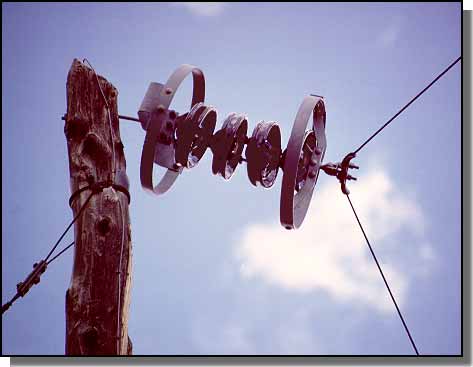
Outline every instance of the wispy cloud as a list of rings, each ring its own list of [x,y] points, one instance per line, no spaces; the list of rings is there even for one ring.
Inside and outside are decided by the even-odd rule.
[[[191,338],[197,349],[203,354],[241,354],[245,355],[264,354],[311,354],[324,353],[318,346],[318,341],[309,325],[311,324],[310,313],[306,311],[302,312],[293,310],[283,318],[273,318],[269,319],[258,316],[242,308],[230,310],[228,317],[221,320],[217,324],[204,317],[198,317],[194,319],[191,329]],[[259,308],[266,307],[262,304],[254,305]],[[261,331],[267,336],[261,340]]]
[[[260,224],[252,225],[245,229],[237,246],[236,256],[241,263],[241,275],[246,278],[259,278],[270,284],[292,291],[307,292],[318,290],[324,290],[338,301],[359,303],[371,306],[383,312],[392,312],[392,305],[376,267],[369,253],[364,239],[356,223],[346,198],[341,194],[338,185],[331,182],[318,188],[302,228],[295,231],[287,231],[278,224]],[[386,256],[379,256],[385,247],[390,254],[393,250],[400,254],[407,248],[400,242],[400,236],[408,234],[417,239],[419,243],[409,243],[409,251],[418,251],[420,265],[427,266],[434,256],[432,249],[424,237],[425,218],[420,209],[414,201],[396,187],[386,173],[379,168],[360,178],[351,197],[369,237],[377,252],[385,274],[399,303],[403,304],[409,280],[408,275]]]
[[[383,47],[389,47],[394,45],[400,37],[402,32],[402,27],[404,22],[401,16],[393,19],[385,25],[384,29],[382,29],[378,35],[377,39],[377,43]]]
[[[171,3],[172,5],[184,7],[193,14],[199,16],[208,16],[206,17],[216,16],[222,14],[227,3],[215,2],[178,2],[176,3]]]

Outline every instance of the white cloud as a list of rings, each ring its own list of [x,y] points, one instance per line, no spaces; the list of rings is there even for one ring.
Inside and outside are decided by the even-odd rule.
[[[338,301],[345,302],[359,302],[385,312],[392,312],[392,304],[379,273],[373,260],[347,200],[341,192],[338,184],[332,181],[317,189],[302,227],[294,231],[286,231],[279,223],[251,225],[244,230],[236,248],[236,255],[241,264],[240,274],[246,278],[259,278],[270,284],[294,291],[305,292],[324,290]],[[402,304],[408,287],[408,274],[401,267],[402,261],[393,262],[387,252],[396,250],[396,259],[407,259],[407,253],[402,251],[407,245],[399,242],[399,236],[408,234],[419,241],[408,245],[410,249],[415,248],[419,256],[419,266],[426,268],[434,255],[431,247],[424,237],[425,227],[424,215],[414,201],[396,187],[387,175],[380,169],[375,169],[368,174],[359,178],[356,184],[351,183],[352,190],[351,199],[363,225],[398,303]]]
[[[218,2],[179,2],[175,3],[171,3],[171,4],[184,7],[192,13],[192,14],[200,16],[215,16],[220,15],[223,11],[226,4]]]

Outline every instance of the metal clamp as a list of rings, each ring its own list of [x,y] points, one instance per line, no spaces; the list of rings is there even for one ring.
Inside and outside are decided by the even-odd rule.
[[[34,284],[38,284],[40,281],[40,277],[45,271],[47,267],[47,262],[44,260],[39,261],[41,262],[33,264],[33,270],[27,277],[24,281],[17,284],[17,293],[22,297],[27,293]]]
[[[129,184],[126,175],[119,175],[119,177],[124,177],[124,179],[120,180],[120,183],[112,183],[112,181],[108,180],[94,183],[90,185],[85,186],[77,190],[70,196],[69,201],[69,206],[72,208],[74,202],[79,195],[84,191],[89,190],[93,193],[98,193],[102,191],[106,188],[111,187],[120,192],[124,193],[128,200],[129,204],[131,200],[130,194],[128,190],[129,188]]]
[[[359,167],[355,165],[350,162],[352,159],[356,157],[356,153],[352,152],[352,153],[347,154],[344,158],[341,163],[329,163],[322,166],[321,169],[328,175],[337,177],[341,185],[341,190],[345,195],[349,195],[350,191],[348,189],[346,185],[346,180],[358,180],[349,174],[348,173],[348,169],[359,169]]]

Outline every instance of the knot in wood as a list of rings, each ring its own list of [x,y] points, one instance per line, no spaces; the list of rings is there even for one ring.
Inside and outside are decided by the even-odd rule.
[[[82,333],[81,337],[84,349],[87,351],[85,354],[95,354],[97,350],[98,344],[98,331],[96,327],[89,327]]]
[[[99,219],[97,223],[97,229],[100,234],[104,236],[105,235],[109,233],[111,229],[111,221],[110,217],[106,216],[104,216]]]
[[[86,136],[83,143],[83,152],[93,159],[98,164],[106,165],[111,158],[111,150],[104,141],[101,137],[94,133],[90,132]]]
[[[88,122],[81,118],[80,116],[76,115],[70,118],[66,115],[66,121],[64,127],[64,132],[68,140],[79,140],[83,138],[89,130],[89,126]]]

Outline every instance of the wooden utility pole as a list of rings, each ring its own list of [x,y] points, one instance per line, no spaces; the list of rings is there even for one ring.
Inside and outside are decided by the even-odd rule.
[[[113,188],[109,187],[93,195],[81,215],[74,224],[75,242],[74,262],[70,286],[66,293],[66,355],[104,355],[131,354],[131,343],[128,337],[128,315],[130,300],[131,274],[131,239],[127,195]],[[69,161],[71,194],[84,187],[109,180],[111,176],[113,159],[115,159],[116,175],[122,182],[127,181],[123,145],[120,138],[117,103],[118,92],[114,86],[103,77],[95,75],[94,71],[75,58],[68,74],[67,83],[67,110],[64,129],[67,141]],[[85,190],[77,196],[71,206],[75,217],[93,191]],[[104,96],[108,102],[114,141],[112,145],[108,112]],[[103,91],[104,97],[98,87],[97,77]]]

